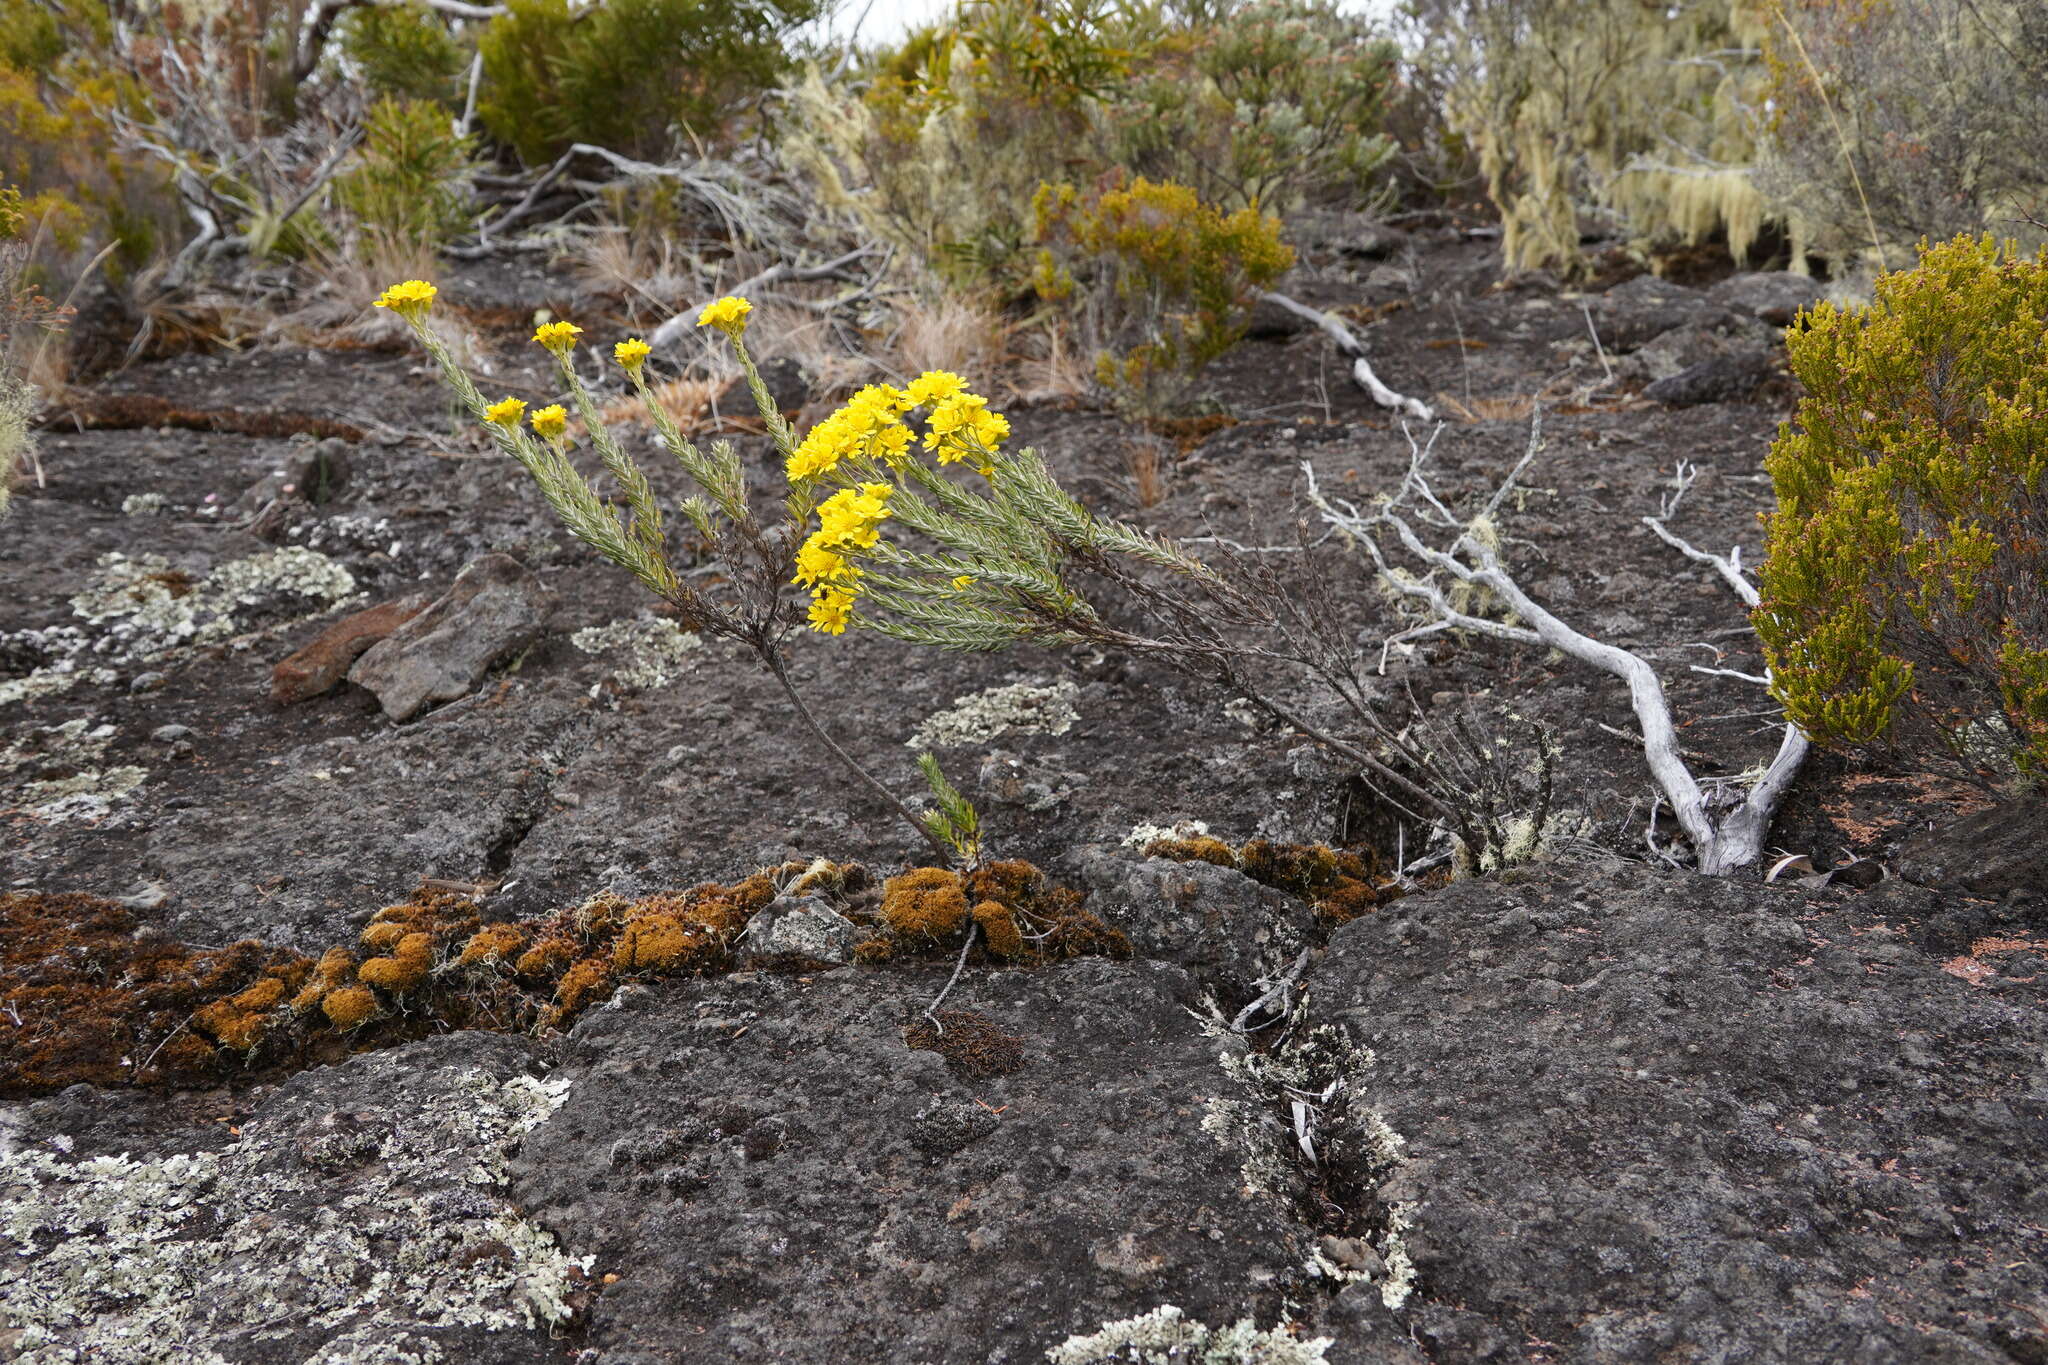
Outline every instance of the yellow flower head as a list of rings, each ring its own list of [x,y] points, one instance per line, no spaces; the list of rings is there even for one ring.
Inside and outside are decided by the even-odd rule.
[[[952,586],[956,591],[964,590],[975,581],[972,576],[963,574],[951,579]]]
[[[870,452],[874,458],[893,464],[898,463],[908,456],[912,433],[908,428],[899,423],[886,427],[873,435],[870,441]]]
[[[558,356],[564,355],[575,346],[575,338],[583,332],[579,326],[565,320],[539,325],[532,339]]]
[[[836,550],[873,548],[879,540],[881,522],[891,515],[886,503],[893,489],[890,485],[870,483],[836,492],[819,506],[820,529],[813,538]]]
[[[822,534],[813,534],[800,549],[797,558],[797,572],[792,582],[807,586],[818,587],[833,581],[858,577],[859,569],[849,564],[841,554],[830,545]]]
[[[509,428],[517,426],[524,414],[527,405],[524,401],[513,397],[508,397],[486,408],[485,417],[488,422]]]
[[[697,323],[698,327],[713,326],[735,338],[745,329],[747,318],[752,309],[751,303],[744,298],[727,296],[705,306],[700,312]]]
[[[922,374],[910,384],[905,392],[910,406],[923,406],[944,401],[964,391],[966,386],[965,380],[955,373],[942,371],[929,371]]]
[[[534,412],[530,420],[534,431],[539,435],[551,441],[559,440],[565,434],[567,426],[566,412],[562,406],[557,404],[545,407]]]
[[[812,628],[822,633],[836,635],[843,634],[850,620],[855,599],[854,593],[829,588],[814,596],[809,613],[809,622]]]
[[[424,314],[437,294],[436,286],[422,280],[410,280],[388,287],[374,302],[374,306],[388,309],[411,321]]]
[[[616,361],[630,374],[636,373],[651,353],[651,346],[636,337],[615,344],[614,353]]]

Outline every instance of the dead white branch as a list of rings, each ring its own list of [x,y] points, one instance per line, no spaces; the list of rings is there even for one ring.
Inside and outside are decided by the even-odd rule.
[[[803,282],[832,278],[845,278],[852,267],[874,252],[874,248],[862,247],[822,264],[800,268],[783,262],[771,266],[726,290],[727,294],[745,296],[759,291],[773,284]],[[694,326],[701,304],[678,313],[661,324],[647,338],[649,345],[657,349],[671,345]]]
[[[1541,449],[1541,410],[1532,419],[1528,449],[1479,517],[1450,531],[1447,546],[1430,545],[1416,529],[1417,522],[1442,521],[1448,512],[1427,485],[1426,448],[1411,440],[1411,468],[1388,503],[1369,513],[1320,493],[1312,466],[1304,462],[1309,498],[1331,525],[1367,553],[1380,577],[1397,593],[1423,606],[1429,618],[1426,628],[1455,629],[1517,643],[1548,646],[1626,682],[1640,730],[1643,758],[1693,851],[1699,871],[1717,876],[1757,862],[1771,818],[1807,753],[1807,740],[1788,723],[1779,750],[1739,804],[1717,823],[1700,784],[1686,765],[1660,679],[1648,663],[1636,654],[1584,635],[1531,598],[1498,559],[1490,534],[1479,529],[1501,505],[1504,492]],[[1454,604],[1446,584],[1483,590],[1466,610]],[[1755,594],[1731,563],[1727,576],[1752,603]],[[1391,562],[1390,550],[1413,561],[1420,573]],[[1703,557],[1659,525],[1664,536],[1694,557]],[[1499,616],[1480,614],[1490,598]],[[1665,515],[1676,507],[1675,498],[1666,500]]]
[[[1381,407],[1398,410],[1425,421],[1434,420],[1433,410],[1419,400],[1402,395],[1387,387],[1373,371],[1362,344],[1340,318],[1273,291],[1256,290],[1256,296],[1314,324],[1326,334],[1344,354],[1353,358],[1352,374],[1355,382]]]

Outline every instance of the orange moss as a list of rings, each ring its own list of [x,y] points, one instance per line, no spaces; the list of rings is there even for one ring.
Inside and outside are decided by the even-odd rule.
[[[576,945],[572,940],[559,936],[548,936],[537,941],[518,958],[514,965],[515,972],[524,980],[537,983],[555,980],[575,960],[577,953]]]
[[[291,985],[285,977],[268,976],[233,996],[204,1006],[193,1014],[193,1027],[221,1046],[237,1052],[248,1052],[258,1044],[268,1030],[271,1012],[283,1001]]]
[[[193,1029],[194,1016],[271,978],[280,1000],[310,965],[298,954],[246,940],[220,948],[197,948],[148,935],[129,909],[85,895],[0,894],[0,1097],[42,1094],[74,1084],[127,1085],[145,1081],[187,1085],[210,1084],[220,1079],[220,1061],[210,1040]],[[226,1024],[247,1011],[229,1008],[214,1015]]]
[[[554,1008],[550,1014],[551,1023],[558,1026],[609,991],[612,981],[612,969],[607,963],[590,957],[575,964],[563,977],[557,988]]]
[[[364,1025],[379,1013],[379,1003],[376,994],[366,986],[352,985],[329,992],[321,1002],[322,1011],[333,1026],[344,1031],[351,1031]]]
[[[672,914],[635,914],[628,920],[612,951],[612,963],[622,971],[644,970],[671,971],[687,964],[714,941],[702,928],[688,925]]]
[[[1022,957],[1026,951],[1026,942],[1018,926],[1015,914],[1009,907],[992,900],[985,900],[974,906],[971,912],[973,919],[981,928],[987,949],[996,956],[1007,959]]]
[[[1321,845],[1282,844],[1260,839],[1249,840],[1234,855],[1222,841],[1207,838],[1157,840],[1144,851],[1149,856],[1234,866],[1261,883],[1308,901],[1322,920],[1333,925],[1345,923],[1405,893],[1391,878],[1381,877],[1367,860],[1352,852]]]
[[[914,869],[885,883],[880,913],[883,922],[895,933],[909,939],[942,940],[959,931],[970,915],[965,891],[959,876],[950,870],[928,867]]]
[[[1046,880],[1044,874],[1033,864],[1024,860],[1013,859],[991,862],[972,871],[966,879],[966,888],[970,897],[978,901],[994,900],[1003,904],[1014,906],[1044,890]]]
[[[470,937],[464,945],[457,961],[460,966],[468,967],[499,964],[522,950],[527,945],[528,933],[523,927],[507,923],[487,925]]]
[[[853,961],[866,965],[877,965],[891,959],[895,954],[895,945],[888,937],[874,937],[855,944],[852,950]]]
[[[1198,836],[1184,839],[1172,838],[1156,840],[1143,849],[1145,856],[1186,862],[1197,861],[1232,868],[1238,867],[1238,857],[1225,842],[1209,836]]]
[[[355,982],[356,958],[350,950],[337,946],[327,950],[303,988],[290,1004],[294,1013],[303,1014],[320,1005],[325,995],[331,991]]]
[[[432,934],[417,930],[404,934],[389,956],[369,958],[357,970],[357,980],[395,994],[403,994],[417,989],[427,981],[434,964],[434,940]]]

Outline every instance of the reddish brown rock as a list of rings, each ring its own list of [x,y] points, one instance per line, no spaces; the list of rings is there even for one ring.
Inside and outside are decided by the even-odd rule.
[[[323,694],[340,683],[360,655],[425,609],[430,600],[426,594],[414,594],[356,612],[331,625],[310,643],[277,664],[273,670],[272,699],[282,705],[295,704]]]

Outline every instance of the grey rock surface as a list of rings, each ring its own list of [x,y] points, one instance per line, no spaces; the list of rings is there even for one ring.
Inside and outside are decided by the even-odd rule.
[[[1377,1196],[1413,1207],[1409,1243],[1428,1302],[1416,1306],[1417,1339],[1440,1360],[1515,1358],[1515,1342],[1541,1338],[1567,1360],[1992,1361],[2043,1359],[2048,1330],[2016,1306],[2040,1301],[2047,1196],[2036,1176],[2048,1154],[2048,1025],[2035,986],[2016,978],[1964,981],[1877,911],[1842,893],[1826,904],[1773,888],[1626,867],[1602,874],[1583,868],[1540,870],[1515,886],[1471,882],[1406,900],[1339,930],[1312,980],[1314,1017],[1358,1026],[1379,1055],[1366,1090],[1414,1158]]]
[[[1821,287],[1813,277],[1789,272],[1742,272],[1715,283],[1705,294],[1710,302],[1777,327],[1790,326],[1800,311],[1821,299]]]
[[[1007,1072],[906,1045],[905,1034],[945,979],[944,971],[839,971],[808,980],[754,973],[638,996],[584,1018],[568,1039],[561,1074],[575,1080],[556,1116],[529,1136],[514,1167],[518,1198],[534,1217],[620,1275],[594,1307],[587,1338],[607,1365],[747,1361],[928,1365],[1035,1361],[1067,1336],[1171,1302],[1200,1321],[1273,1320],[1286,1299],[1314,1305],[1329,1291],[1307,1268],[1316,1240],[1285,1198],[1245,1192],[1241,1156],[1202,1130],[1206,1100],[1232,1088],[1181,1004],[1190,983],[1165,964],[1085,961],[1047,970],[980,975],[961,997],[1016,1040]],[[1414,1354],[1384,1316],[1333,1360],[1408,1360]]]
[[[1610,352],[1627,353],[1679,327],[1714,327],[1734,316],[1732,311],[1711,302],[1704,292],[1650,275],[1642,275],[1615,286],[1591,301],[1588,308],[1602,343]]]
[[[456,700],[470,692],[492,667],[532,643],[539,636],[548,604],[546,591],[535,576],[510,556],[490,553],[465,566],[448,593],[365,652],[349,672],[349,680],[375,694],[389,719],[408,721],[430,703]]]
[[[1204,984],[1239,989],[1276,970],[1285,968],[1309,943],[1315,920],[1305,903],[1263,885],[1233,869],[1202,863],[1138,858],[1125,851],[1098,850],[1077,859],[1082,878],[1090,890],[1089,909],[1127,936],[1138,954],[1181,966]]]
[[[1899,851],[1899,873],[1910,881],[1941,888],[1960,889],[1997,897],[2020,891],[2048,898],[2048,798],[2035,795],[2009,800],[1936,829],[1923,831],[1910,838]]]
[[[1690,406],[1739,400],[1752,394],[1772,373],[1771,353],[1761,347],[1738,348],[1701,360],[1646,386],[1643,397],[1673,406]]]
[[[314,1361],[457,1360],[512,1365],[560,1360],[546,1329],[573,1316],[587,1288],[587,1270],[519,1212],[502,1191],[508,1154],[560,1101],[564,1085],[537,1077],[535,1048],[520,1040],[471,1032],[416,1044],[302,1074],[276,1091],[230,1135],[216,1123],[183,1140],[131,1120],[153,1112],[83,1087],[24,1108],[0,1165],[8,1275],[0,1278],[0,1353],[28,1362],[75,1360],[121,1365],[170,1360],[277,1365]]]
[[[791,959],[837,964],[849,962],[854,944],[864,936],[857,926],[816,897],[779,897],[750,918],[739,949],[743,961],[751,963]]]

